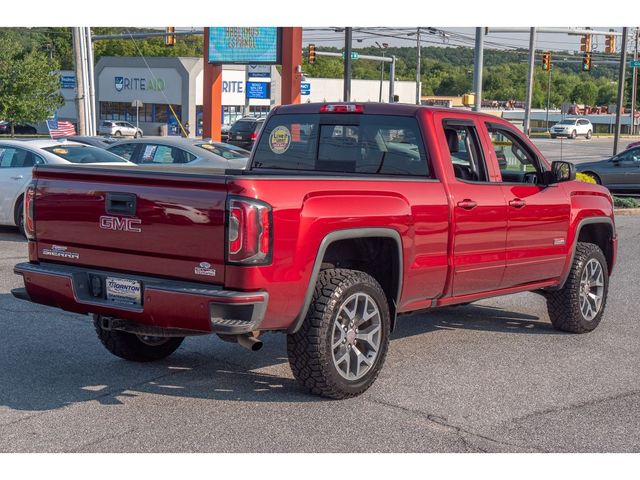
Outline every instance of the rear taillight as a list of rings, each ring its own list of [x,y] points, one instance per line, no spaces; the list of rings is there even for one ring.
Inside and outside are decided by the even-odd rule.
[[[252,132],[250,136],[250,138],[253,142],[254,141],[257,139],[257,134],[256,132]]]
[[[359,104],[326,104],[321,106],[320,113],[363,113],[363,106]]]
[[[23,213],[25,234],[28,239],[35,240],[35,222],[34,217],[35,193],[36,187],[34,183],[30,183],[25,191],[24,200]]]
[[[228,217],[227,234],[227,262],[248,265],[268,264],[271,260],[272,242],[272,220],[271,207],[266,203],[251,199],[245,198],[231,197],[228,202],[227,213]]]

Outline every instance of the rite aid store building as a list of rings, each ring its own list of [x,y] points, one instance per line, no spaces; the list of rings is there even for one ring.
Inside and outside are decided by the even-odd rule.
[[[105,120],[118,120],[136,123],[136,107],[131,106],[134,101],[141,101],[143,106],[138,109],[138,122],[145,135],[179,135],[180,130],[171,111],[171,107],[184,125],[188,123],[191,136],[201,136],[203,95],[203,59],[194,57],[147,57],[145,63],[141,57],[102,57],[95,66],[96,84],[96,97],[98,122]],[[267,73],[262,70],[258,76],[248,78],[245,65],[224,65],[222,75],[222,124],[230,124],[244,115],[266,115],[273,106],[280,104],[281,77],[275,66],[267,67]],[[303,78],[301,102],[334,102],[342,100],[343,79]],[[352,101],[377,102],[379,98],[380,82],[375,80],[352,80]],[[414,103],[415,83],[395,81],[395,92],[402,103]],[[77,115],[70,97],[62,111],[58,111],[59,118],[77,122]],[[389,96],[389,81],[384,81],[382,91],[382,98],[385,103]],[[68,88],[70,84],[67,78],[67,88],[62,88],[65,98],[76,91]],[[262,98],[247,98],[247,87],[253,96]],[[63,72],[68,77],[73,72]]]

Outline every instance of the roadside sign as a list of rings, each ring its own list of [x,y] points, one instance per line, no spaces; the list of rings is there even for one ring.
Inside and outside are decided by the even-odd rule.
[[[351,52],[351,59],[354,60],[358,59],[359,57],[359,53],[357,52]],[[345,56],[345,54],[343,51],[342,53],[342,57],[344,60]]]
[[[64,75],[60,77],[61,88],[64,89],[75,89],[76,87],[76,81],[75,76],[70,76]]]
[[[629,62],[630,69],[631,68],[640,68],[640,60],[633,60]]]
[[[250,81],[246,83],[246,98],[251,99],[270,99],[270,82],[252,82]]]
[[[267,78],[271,77],[271,65],[249,64],[251,65],[247,65],[247,76],[251,78],[251,77],[256,78]]]
[[[134,100],[133,102],[132,100],[131,106],[135,108],[140,108],[144,106],[143,102],[139,100]]]
[[[302,82],[300,87],[301,95],[310,95],[311,91],[311,84],[308,82]]]

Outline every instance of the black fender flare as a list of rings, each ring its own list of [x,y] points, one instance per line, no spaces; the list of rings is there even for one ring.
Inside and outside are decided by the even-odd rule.
[[[389,228],[351,228],[331,232],[324,237],[320,244],[305,295],[303,306],[287,333],[293,333],[297,332],[303,323],[311,303],[315,287],[321,268],[326,251],[331,244],[339,240],[378,237],[391,238],[396,242],[398,259],[398,286],[395,298],[392,299],[396,307],[399,302],[403,284],[403,252],[401,236],[395,229]],[[391,320],[391,328],[395,327],[395,321],[396,313]]]

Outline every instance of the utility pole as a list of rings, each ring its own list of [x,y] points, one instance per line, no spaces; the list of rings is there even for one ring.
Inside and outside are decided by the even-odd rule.
[[[94,57],[91,33],[91,27],[86,27],[85,36],[86,34],[86,51],[89,93],[88,97],[89,115],[91,126],[90,135],[97,135],[97,121],[96,96],[94,64]]]
[[[395,89],[395,74],[396,60],[396,56],[392,54],[392,61],[390,67],[389,93],[389,103],[394,103]]]
[[[619,74],[618,96],[617,100],[616,117],[616,123],[614,135],[613,155],[617,155],[619,141],[621,130],[621,112],[624,102],[624,94],[625,72],[627,57],[627,37],[628,27],[623,27]]]
[[[632,68],[632,83],[631,106],[631,111],[630,132],[631,136],[635,134],[635,116],[636,112],[637,90],[637,68]],[[640,33],[638,27],[636,27],[634,37],[635,35],[635,46],[633,58],[635,62],[638,58],[638,45]]]
[[[86,135],[85,112],[85,100],[84,83],[82,63],[82,50],[81,39],[82,35],[80,27],[73,27],[72,34],[74,53],[74,65],[76,80],[76,102],[78,125],[78,135]]]
[[[350,102],[351,86],[351,71],[352,57],[351,59],[352,51],[352,27],[346,27],[345,30],[344,67],[344,87],[343,102]]]
[[[482,95],[483,60],[484,38],[485,31],[484,27],[476,27],[475,38],[474,74],[473,81],[473,88],[475,96],[473,111],[481,111]]]
[[[421,105],[421,46],[420,31],[420,27],[417,27],[417,54],[416,77],[416,105]]]
[[[533,89],[535,62],[536,29],[535,27],[531,27],[530,32],[529,55],[528,77],[527,81],[526,98],[523,127],[525,135],[529,135],[530,131],[530,124],[531,108]]]
[[[382,100],[383,85],[384,79],[384,61],[380,61],[380,76],[379,97],[379,101],[381,104]],[[381,49],[382,55],[380,56],[384,57],[385,53],[385,50],[388,46],[387,42],[382,44],[382,45],[376,41],[375,42],[376,46]]]

